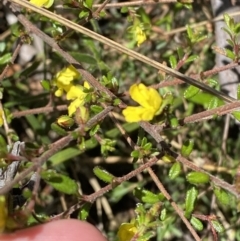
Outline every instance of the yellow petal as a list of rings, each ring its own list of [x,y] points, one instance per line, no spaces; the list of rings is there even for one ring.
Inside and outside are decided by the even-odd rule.
[[[71,82],[75,79],[77,79],[80,75],[78,71],[71,65],[63,69],[59,72],[57,73],[55,78],[54,81],[56,82],[60,82],[60,84],[67,85],[71,84]]]
[[[147,87],[145,85],[141,84],[135,84],[131,86],[129,90],[130,95],[132,99],[142,106],[147,108],[148,106],[149,108],[148,99],[148,98],[146,94],[147,92]]]
[[[46,8],[49,8],[53,5],[54,1],[55,0],[48,0],[47,3],[46,2],[43,6]]]
[[[61,97],[63,93],[63,89],[60,89],[60,88],[56,90],[55,93],[56,98],[57,97]]]
[[[83,87],[79,85],[72,85],[68,91],[66,96],[67,100],[73,100],[77,98],[82,99],[84,99],[86,95],[87,94],[83,92]]]
[[[31,3],[39,7],[42,7],[43,6],[47,8],[51,7],[54,1],[55,0],[30,0],[30,4]]]
[[[119,239],[119,241],[130,241],[135,234],[136,234],[137,230],[137,229],[134,224],[130,223],[122,223],[120,227],[118,232],[117,235]]]
[[[77,98],[78,99],[76,99],[70,103],[70,105],[68,107],[68,113],[70,117],[76,112],[76,109],[84,104],[83,100],[81,100]]]
[[[146,36],[142,29],[138,26],[137,26],[135,30],[135,37],[137,42],[137,46],[139,46],[146,40]]]
[[[144,84],[140,83],[141,84],[135,84],[131,86],[129,91],[131,98],[145,108],[152,108],[157,112],[161,105],[162,101],[162,99],[159,93],[154,89],[150,87],[146,87]]]
[[[148,89],[148,93],[150,97],[149,101],[154,109],[154,110],[158,111],[162,104],[162,98],[157,90],[153,88],[149,87]]]
[[[148,121],[152,120],[155,114],[155,112],[153,108],[145,108],[140,106],[136,107],[128,106],[127,108],[122,111],[124,112],[122,112],[127,122],[131,122]]]
[[[84,81],[84,87],[88,89],[92,88],[91,87],[91,85],[86,81]]]

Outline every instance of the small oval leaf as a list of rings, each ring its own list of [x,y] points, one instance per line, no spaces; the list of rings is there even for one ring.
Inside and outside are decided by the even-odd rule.
[[[56,173],[56,172],[52,170],[47,170],[49,171],[42,171],[41,174],[42,179],[50,185],[57,190],[66,194],[77,194],[78,188],[78,187],[75,181],[70,178],[69,177],[62,174]]]
[[[57,133],[59,135],[63,136],[67,135],[67,132],[61,127],[57,124],[56,123],[52,123],[51,125],[51,129]]]
[[[83,205],[80,210],[78,214],[78,219],[81,220],[86,220],[89,215],[89,212],[92,205],[93,204],[88,202],[84,204]]]
[[[211,98],[210,102],[209,102],[207,110],[208,109],[209,110],[215,108],[219,106],[219,98],[215,97],[213,97],[214,98]]]
[[[197,55],[193,55],[189,56],[185,62],[186,63],[192,62],[199,58],[199,56]]]
[[[193,216],[192,216],[190,220],[190,222],[197,231],[202,231],[203,229],[203,224],[200,220]]]
[[[175,69],[177,65],[177,60],[175,56],[171,55],[169,59],[169,60],[171,67],[171,68]]]
[[[238,121],[240,121],[240,111],[236,111],[232,112],[233,117]]]
[[[0,57],[0,65],[3,65],[9,63],[11,59],[12,55],[11,53],[8,53],[4,54],[4,55]]]
[[[139,188],[135,188],[133,192],[134,196],[136,196],[140,201],[145,203],[154,204],[159,202],[163,200],[164,198],[163,194],[155,194],[152,192],[145,189]]]
[[[179,162],[175,162],[172,166],[169,172],[169,177],[172,181],[173,180],[177,177],[178,177],[181,172],[181,164]]]
[[[44,90],[50,91],[51,87],[50,82],[47,80],[43,80],[40,82]]]
[[[212,219],[211,223],[215,230],[219,233],[220,233],[224,231],[224,229],[223,225],[218,222],[219,221],[213,220]]]
[[[187,180],[189,183],[197,185],[198,184],[203,184],[208,183],[210,179],[208,175],[204,173],[200,172],[191,172],[187,175],[186,179],[187,177]]]
[[[111,183],[115,177],[110,173],[108,172],[104,169],[101,167],[98,166],[94,167],[93,171],[96,176],[101,180],[108,183]]]
[[[198,194],[198,190],[194,187],[191,188],[191,189],[187,191],[185,202],[185,216],[188,218],[190,218],[191,215],[193,210],[194,210],[194,205]]]
[[[191,86],[188,87],[184,92],[184,97],[185,99],[189,99],[193,97],[194,96],[199,93],[200,89],[196,87],[191,85]]]
[[[192,139],[188,139],[190,140],[185,141],[182,146],[181,149],[181,155],[185,157],[188,157],[191,153],[193,149],[194,145],[194,141]]]
[[[221,204],[225,206],[229,205],[231,201],[230,198],[229,194],[223,190],[219,188],[215,188],[214,191],[214,193],[217,199]]]

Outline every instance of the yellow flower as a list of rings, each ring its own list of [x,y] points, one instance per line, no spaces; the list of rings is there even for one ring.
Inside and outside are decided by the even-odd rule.
[[[85,98],[87,94],[87,93],[84,92],[84,90],[83,86],[77,85],[72,85],[68,91],[66,96],[67,100],[73,100],[68,107],[68,110],[69,116],[72,116],[76,111],[78,107],[83,106],[84,102],[85,102]],[[84,87],[89,89],[90,87],[90,85],[85,80],[84,85]],[[84,112],[85,114],[85,111]]]
[[[136,226],[132,223],[125,223],[121,224],[121,225],[117,234],[119,241],[130,241],[137,232],[137,230]]]
[[[82,105],[84,104],[84,99],[86,95],[87,94],[83,92],[83,87],[79,85],[77,86],[72,86],[67,93],[66,99],[67,98],[69,100],[73,100],[68,107],[68,112],[70,117],[71,116],[75,113],[77,108]]]
[[[31,3],[39,7],[41,7],[50,8],[53,4],[54,0],[30,0],[30,4]]]
[[[141,105],[136,107],[130,106],[123,110],[123,115],[124,115],[127,122],[149,121],[153,119],[155,115],[160,115],[159,111],[162,103],[162,98],[158,92],[158,91],[153,88],[149,87],[147,87],[143,84],[142,83],[138,84],[135,84],[131,86],[129,92],[132,99]]]
[[[78,71],[71,65],[58,72],[56,75],[54,79],[54,83],[57,87],[58,88],[55,92],[55,95],[58,97],[62,96],[63,92],[68,92],[72,85],[73,80],[79,78],[80,75]]]
[[[139,47],[146,39],[146,34],[145,34],[140,26],[136,26],[134,33],[135,34],[135,38],[137,42],[137,46]]]

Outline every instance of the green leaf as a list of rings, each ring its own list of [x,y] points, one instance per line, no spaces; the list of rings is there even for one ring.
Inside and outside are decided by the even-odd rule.
[[[78,190],[78,187],[75,181],[70,178],[69,177],[62,174],[56,173],[56,172],[52,170],[48,170],[46,171],[42,171],[41,174],[42,179],[54,188],[59,191],[69,195],[73,194],[77,194]]]
[[[240,32],[240,23],[236,23],[234,27],[234,32],[237,36]]]
[[[110,173],[101,167],[97,166],[95,167],[94,167],[93,171],[96,176],[101,180],[108,183],[112,183],[112,181],[113,181],[115,177]]]
[[[165,220],[167,216],[167,211],[165,207],[164,209],[162,209],[160,216],[160,220],[163,221]]]
[[[5,49],[7,44],[5,43],[7,42],[0,42],[0,53],[4,52]]]
[[[89,215],[89,212],[92,205],[92,203],[87,202],[89,203],[84,203],[81,207],[81,208],[78,214],[78,219],[81,220],[86,220]]]
[[[125,6],[121,8],[121,13],[127,13],[128,11],[128,7]]]
[[[200,90],[200,89],[196,87],[191,85],[191,86],[188,87],[184,92],[184,97],[185,99],[189,99],[198,94]]]
[[[164,163],[169,163],[176,162],[176,160],[173,156],[166,154],[162,157],[162,161],[166,162]]]
[[[231,202],[231,197],[228,193],[221,189],[216,187],[215,189],[214,187],[214,193],[216,197],[220,204],[224,206],[228,206]]]
[[[89,131],[90,136],[94,136],[99,130],[100,129],[100,125],[99,124],[95,125],[95,126],[91,128],[90,133]]]
[[[203,229],[203,223],[197,218],[193,216],[192,216],[190,220],[190,222],[197,231],[202,231]]]
[[[184,56],[184,52],[182,47],[178,47],[177,50],[179,60],[180,58],[181,60]]]
[[[140,201],[145,203],[154,204],[159,202],[163,200],[164,198],[163,194],[159,193],[161,194],[155,194],[150,191],[149,191],[145,189],[141,188],[137,187],[139,188],[135,188],[133,192],[134,196],[136,196]]]
[[[204,173],[200,172],[190,172],[186,177],[188,182],[192,184],[196,184],[195,185],[208,183],[210,179],[208,175]]]
[[[175,69],[177,65],[177,60],[175,56],[173,55],[172,54],[169,58],[169,63],[170,61],[171,68]]]
[[[12,57],[12,54],[11,53],[8,53],[4,54],[4,55],[0,57],[0,65],[3,65],[9,63]]]
[[[169,114],[168,117],[170,124],[171,128],[176,128],[179,124],[179,122],[176,116],[172,114]]]
[[[193,55],[189,56],[185,62],[186,63],[192,62],[199,58],[199,56],[197,55]]]
[[[182,146],[181,149],[181,155],[185,157],[188,157],[191,153],[193,149],[194,145],[194,140],[190,139],[186,141],[185,141]]]
[[[217,221],[216,220],[212,220],[211,223],[214,228],[218,233],[222,233],[224,230],[224,228],[222,224],[221,224]]]
[[[232,112],[232,114],[237,121],[240,121],[240,111],[236,111]]]
[[[90,109],[95,113],[96,113],[96,114],[101,112],[103,109],[104,108],[98,105],[91,105]]]
[[[223,16],[224,18],[224,20],[226,24],[231,31],[234,31],[234,22],[233,18],[229,16],[229,15],[225,13]]]
[[[109,202],[112,203],[118,203],[126,194],[131,193],[132,193],[133,188],[137,187],[136,186],[136,185],[140,185],[139,184],[135,184],[131,182],[126,181],[122,183],[113,189],[110,194]],[[141,185],[141,182],[140,184]]]
[[[89,16],[90,11],[87,9],[82,9],[80,13],[79,14],[79,18],[81,19],[86,17]],[[75,58],[74,55],[73,57]]]
[[[207,82],[209,86],[213,88],[214,87],[219,85],[218,81],[214,79],[210,78],[206,80],[208,81]]]
[[[40,82],[44,90],[50,91],[51,88],[50,81],[46,80],[43,80]]]
[[[155,115],[159,115],[160,114],[164,111],[165,107],[172,104],[173,102],[174,97],[173,96],[172,92],[168,92],[163,96],[163,100],[161,105],[159,109],[156,113]]]
[[[231,50],[224,48],[226,49],[224,49],[227,57],[233,60],[234,60],[236,56],[234,52]]]
[[[187,191],[185,202],[185,214],[186,218],[190,218],[191,214],[194,209],[195,202],[198,195],[198,190],[194,187],[191,188],[191,189]]]
[[[171,180],[173,180],[177,177],[178,177],[181,172],[181,164],[179,162],[175,162],[172,166],[170,170],[168,175]]]
[[[148,139],[145,137],[143,137],[141,141],[141,147],[142,147],[148,143]]]
[[[51,161],[51,166],[56,166],[64,162],[74,158],[75,157],[79,156],[81,154],[86,150],[89,150],[95,148],[98,144],[98,143],[95,138],[90,138],[89,140],[85,141],[85,148],[84,150],[80,150],[79,148],[74,147],[70,147],[60,151],[51,157],[49,159],[50,163]]]
[[[78,62],[83,63],[84,63],[92,65],[96,65],[97,63],[96,59],[90,55],[77,52],[70,52],[70,55],[75,58]],[[88,11],[87,13],[89,13]]]
[[[87,7],[91,9],[93,4],[93,0],[86,0],[84,1],[87,6]]]
[[[118,106],[121,102],[121,99],[117,98],[115,100],[114,98],[113,104],[114,106]]]
[[[56,123],[52,123],[51,125],[51,129],[57,133],[58,135],[62,136],[66,136],[68,134],[67,131],[66,131],[61,127],[57,124]]]
[[[146,143],[143,147],[144,150],[147,151],[148,151],[152,149],[152,143]]]
[[[191,42],[193,41],[194,37],[194,33],[190,26],[188,25],[186,26],[187,30],[187,34]]]
[[[139,150],[135,150],[131,152],[131,157],[135,158],[139,158],[140,154]]]
[[[210,101],[208,106],[208,110],[213,109],[219,106],[219,98],[215,97],[213,97]]]

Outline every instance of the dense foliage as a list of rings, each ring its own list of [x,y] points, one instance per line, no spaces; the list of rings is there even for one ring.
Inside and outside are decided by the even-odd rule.
[[[240,25],[229,15],[225,14],[220,20],[225,22],[224,30],[228,35],[227,48],[223,49],[215,45],[214,21],[207,21],[212,17],[210,1],[125,1],[61,0],[30,0],[8,0],[1,3],[1,21],[7,23],[0,28],[0,78],[1,82],[0,123],[1,175],[9,171],[12,164],[18,162],[18,175],[0,186],[0,227],[2,231],[10,231],[53,219],[67,217],[85,220],[99,227],[109,240],[129,241],[168,240],[240,240],[239,219],[239,167],[240,149],[239,126],[240,88],[236,86],[238,95],[235,99],[222,92],[218,72],[232,70],[238,66],[240,46],[238,40]],[[224,55],[230,59],[229,65],[215,67],[215,53]],[[21,147],[19,156],[9,152],[18,139],[26,145]],[[12,24],[7,21],[7,17],[13,13],[19,20]],[[16,196],[21,197],[25,201],[15,203]],[[30,178],[34,184],[28,184]]]

